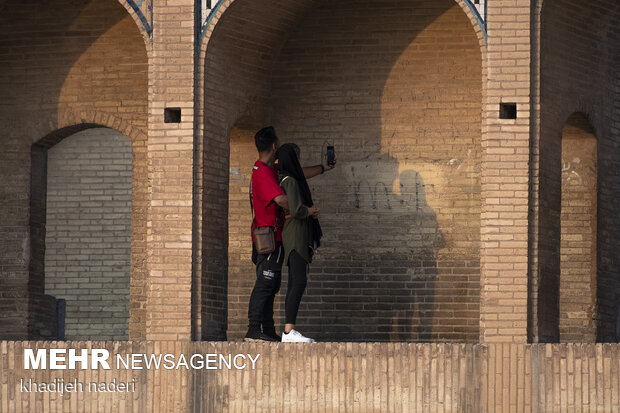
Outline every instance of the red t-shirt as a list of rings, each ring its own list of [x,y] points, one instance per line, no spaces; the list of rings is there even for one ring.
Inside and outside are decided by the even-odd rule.
[[[274,200],[278,195],[286,195],[278,183],[277,167],[271,167],[265,163],[260,161],[256,161],[251,178],[252,192],[252,198],[254,213],[254,218],[252,224],[252,239],[254,242],[254,228],[269,226],[276,227],[277,221],[276,236],[276,241],[282,242],[282,230],[284,222],[284,213],[282,209],[278,207]]]

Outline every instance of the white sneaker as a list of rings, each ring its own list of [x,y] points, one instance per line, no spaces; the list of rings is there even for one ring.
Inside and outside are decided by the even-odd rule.
[[[315,342],[315,340],[304,336],[300,333],[294,329],[292,329],[288,334],[283,332],[282,337],[282,342],[304,342],[311,343]]]

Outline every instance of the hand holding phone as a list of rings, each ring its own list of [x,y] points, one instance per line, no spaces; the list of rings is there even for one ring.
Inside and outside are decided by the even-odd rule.
[[[327,160],[327,165],[330,166],[334,166],[335,164],[335,151],[334,146],[327,146],[327,154],[326,152]]]

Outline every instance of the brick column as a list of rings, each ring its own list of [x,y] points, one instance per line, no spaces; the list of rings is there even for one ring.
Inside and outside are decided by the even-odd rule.
[[[495,342],[526,342],[527,336],[528,186],[528,171],[530,122],[530,0],[510,0],[488,3],[488,77],[486,103],[486,126],[482,141],[483,150],[481,243],[482,287],[481,314],[481,341],[486,343]],[[500,102],[517,103],[517,119],[500,119]]]
[[[147,236],[149,282],[147,304],[147,340],[189,340],[191,331],[191,263],[193,135],[194,13],[194,2],[190,0],[164,0],[154,4],[153,54],[149,70],[149,102],[148,147],[149,179],[151,186]],[[164,108],[181,108],[181,123],[164,123]]]

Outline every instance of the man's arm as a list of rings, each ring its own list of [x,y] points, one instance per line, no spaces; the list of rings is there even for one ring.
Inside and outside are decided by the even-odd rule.
[[[312,166],[308,167],[303,167],[303,172],[306,179],[309,179],[316,176],[321,174],[325,171],[329,171],[335,167],[336,159],[334,159],[334,165],[327,165],[327,154],[324,154],[323,161],[321,165]]]
[[[285,195],[278,195],[273,199],[275,203],[284,209],[288,210],[289,209],[289,205],[287,196]]]

